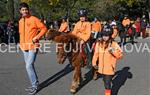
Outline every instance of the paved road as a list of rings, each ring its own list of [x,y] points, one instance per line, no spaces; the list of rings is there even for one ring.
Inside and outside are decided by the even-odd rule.
[[[132,49],[131,45],[129,44],[124,48],[128,51],[124,52],[124,58],[118,62],[117,69],[117,74],[115,78],[114,76],[113,85],[114,83],[113,89],[119,90],[117,95],[150,95],[150,52],[147,52],[149,51],[145,49],[146,48],[145,44],[146,44],[150,47],[150,39],[146,39],[142,40],[140,38],[139,43],[138,43],[132,48],[134,49],[131,53],[130,49]],[[36,95],[71,95],[69,91],[70,86],[72,77],[72,72],[70,66],[68,65],[68,61],[67,61],[62,65],[56,63],[55,48],[55,47],[52,43],[51,46],[51,53],[39,53],[36,62],[35,67],[37,71],[39,77],[39,81],[46,86]],[[7,53],[9,52],[2,53],[1,51],[0,56],[0,95],[27,95],[27,93],[24,89],[29,86],[29,82],[26,73],[25,69],[25,65],[23,61],[23,57],[21,52],[13,53]],[[75,95],[104,95],[104,88],[102,79],[100,77],[97,81],[91,80],[89,77],[88,80],[84,82],[85,84],[79,90]],[[89,74],[89,71],[86,69],[82,69],[83,73],[85,73]],[[144,48],[145,50],[141,51],[139,53],[135,50],[140,48],[141,46],[141,50]],[[3,46],[1,50],[8,49],[9,48]]]

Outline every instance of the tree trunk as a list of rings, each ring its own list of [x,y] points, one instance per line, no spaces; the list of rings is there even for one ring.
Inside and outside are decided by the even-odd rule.
[[[149,23],[150,21],[150,11],[148,12],[149,16]]]

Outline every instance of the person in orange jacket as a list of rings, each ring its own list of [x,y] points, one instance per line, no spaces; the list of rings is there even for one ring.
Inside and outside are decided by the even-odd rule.
[[[93,39],[96,39],[97,37],[98,32],[102,32],[101,31],[102,26],[100,21],[99,21],[97,17],[95,17],[94,20],[91,25],[92,25],[92,29]]]
[[[111,26],[113,30],[112,38],[114,39],[118,36],[118,32],[117,25],[115,21],[114,20],[111,24]]]
[[[114,77],[116,67],[116,63],[118,59],[122,58],[123,54],[122,55],[122,51],[120,47],[117,42],[113,41],[111,37],[112,35],[112,30],[113,32],[112,28],[109,27],[111,26],[108,26],[102,29],[102,39],[96,42],[95,49],[92,61],[92,64],[94,68],[98,68],[98,73],[102,74],[105,88],[105,95],[111,95],[111,87],[113,86],[111,86],[113,75]],[[97,60],[98,62],[98,67],[97,64]]]
[[[34,64],[38,50],[39,46],[39,41],[42,36],[47,32],[47,29],[45,25],[36,17],[31,15],[29,11],[29,8],[28,4],[23,2],[23,3],[20,4],[19,7],[20,14],[22,15],[21,19],[19,21],[19,26],[20,42],[20,47],[23,52],[24,58],[24,60],[26,64],[26,69],[31,85],[31,87],[27,88],[26,91],[29,91],[29,94],[35,94],[37,91],[39,87],[38,77],[37,76],[34,66]]]
[[[62,18],[62,21],[60,27],[58,31],[61,32],[67,33],[69,30],[69,25],[66,18],[64,18],[66,17]]]
[[[128,19],[128,15],[125,15],[124,19],[122,20],[122,24],[124,28],[124,35],[121,39],[121,44],[123,41],[123,44],[126,44],[126,38],[127,32],[131,25],[131,22],[129,18]]]
[[[78,15],[80,16],[80,20],[76,23],[74,28],[72,32],[73,35],[75,35],[81,39],[81,43],[83,43],[87,42],[90,37],[91,33],[91,26],[90,21],[89,23],[86,19],[86,16],[87,14],[85,9],[81,9],[81,11],[80,9]]]
[[[76,36],[80,39],[80,45],[82,45],[82,54],[85,55],[86,55],[86,57],[89,57],[89,58],[86,58],[84,61],[84,65],[86,63],[91,63],[89,62],[91,58],[90,58],[90,53],[88,49],[87,50],[87,45],[90,45],[88,44],[87,44],[89,40],[91,33],[91,23],[86,20],[87,18],[86,19],[87,15],[87,10],[85,9],[80,9],[78,12],[78,14],[80,18],[80,20],[76,23],[74,28],[72,32],[71,33]],[[88,54],[84,54],[86,51]],[[89,61],[88,62],[87,59],[89,59],[89,60]]]
[[[125,27],[129,26],[131,22],[129,18],[128,19],[128,15],[127,17],[126,14],[122,22],[122,25]]]

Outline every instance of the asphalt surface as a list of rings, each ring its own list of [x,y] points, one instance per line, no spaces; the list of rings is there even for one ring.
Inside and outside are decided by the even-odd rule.
[[[117,73],[113,80],[113,90],[116,91],[117,95],[150,95],[150,39],[146,38],[145,40],[141,39],[137,40],[138,42],[132,48],[132,44],[128,44],[123,48],[127,48],[124,51],[124,57],[122,60],[118,61],[117,68]],[[42,52],[39,53],[36,60],[35,66],[39,79],[40,82],[43,87],[36,95],[72,95],[69,90],[71,82],[72,76],[72,70],[70,66],[68,65],[68,61],[67,59],[63,65],[61,65],[56,62],[55,45],[51,43],[50,48],[51,52],[44,53]],[[7,50],[6,52],[0,52],[0,95],[28,95],[28,94],[24,89],[30,85],[26,72],[25,68],[25,64],[23,60],[22,51],[10,53],[8,52],[8,47],[6,46],[1,46],[1,50]],[[83,68],[82,70],[83,74],[87,73],[87,80],[84,80],[84,82],[82,86],[75,95],[104,95],[104,87],[102,79],[103,78],[99,78],[99,79],[95,81],[90,78],[90,71],[87,69]],[[140,47],[140,51],[139,51],[135,49],[139,49]],[[149,48],[149,53],[147,48],[147,47]],[[12,48],[10,48],[14,50],[16,49]],[[129,50],[133,49],[133,51]]]

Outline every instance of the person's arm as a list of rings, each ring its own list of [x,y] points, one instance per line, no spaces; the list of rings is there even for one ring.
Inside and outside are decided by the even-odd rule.
[[[37,26],[37,27],[40,31],[38,35],[36,37],[37,40],[41,39],[41,38],[47,31],[47,29],[45,25],[37,18],[35,18],[35,22]]]
[[[121,49],[119,45],[116,43],[115,46],[110,48],[109,51],[115,58],[120,59],[123,57],[123,54]]]
[[[71,34],[76,35],[77,35],[78,30],[77,26],[78,27],[76,23],[73,30],[71,33]]]
[[[99,47],[97,42],[96,44],[93,57],[92,60],[92,65],[94,68],[97,64],[96,63],[98,59],[99,54],[98,47]]]
[[[91,32],[91,24],[89,23],[87,23],[85,33],[84,31],[84,36],[82,40],[86,41],[85,42],[90,38]]]
[[[61,32],[65,32],[66,28],[67,30],[68,24],[66,23],[62,24],[61,25],[59,31]]]

